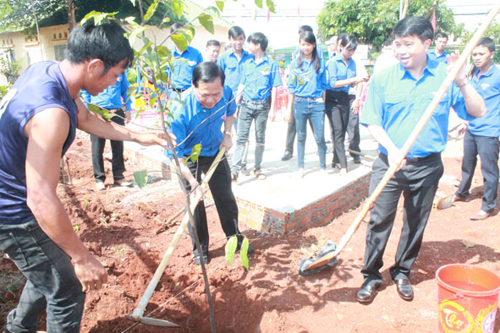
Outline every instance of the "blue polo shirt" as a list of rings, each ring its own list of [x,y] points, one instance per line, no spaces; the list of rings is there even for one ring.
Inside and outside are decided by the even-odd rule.
[[[478,78],[479,68],[471,80],[471,84],[483,99],[486,106],[486,113],[484,117],[472,119],[468,125],[468,130],[475,135],[489,137],[500,137],[500,70],[494,63],[489,70]]]
[[[196,49],[190,46],[188,46],[186,50],[181,53],[178,53],[176,48],[174,49],[173,54],[173,70],[170,75],[171,75],[171,82],[172,86],[176,89],[181,89],[185,90],[191,87],[192,75],[193,75],[194,67],[203,61],[202,53]]]
[[[171,108],[172,116],[168,118],[171,122],[171,131],[176,137],[176,142],[180,145],[174,149],[179,157],[190,156],[193,148],[196,144],[201,144],[202,148],[200,156],[215,156],[218,151],[223,138],[221,128],[227,117],[232,116],[236,110],[236,105],[233,99],[232,89],[224,85],[223,93],[220,101],[211,109],[202,108],[195,95],[192,87],[181,94],[181,98],[182,102],[176,100],[172,102]],[[173,158],[173,153],[169,150],[164,151],[169,158]]]
[[[335,56],[335,57],[328,61],[327,69],[328,75],[328,82],[329,82],[327,90],[339,92],[343,92],[348,93],[351,85],[347,85],[343,87],[337,88],[333,88],[338,80],[345,80],[356,76],[356,66],[355,61],[350,57],[347,64],[343,60],[341,53]]]
[[[262,60],[259,64],[256,64],[254,59],[251,59],[244,64],[243,68],[241,84],[245,85],[242,96],[245,98],[252,100],[265,100],[269,98],[271,89],[282,85],[279,66],[276,61],[275,61],[265,54]]]
[[[124,74],[122,74],[117,78],[117,82],[114,86],[110,86],[96,96],[91,96],[86,90],[82,89],[80,93],[85,103],[90,103],[95,104],[105,109],[116,109],[120,108],[125,105],[127,112],[132,110],[131,100],[132,99],[128,98],[127,91],[130,86]]]
[[[392,141],[398,148],[402,147],[432,100],[447,75],[445,66],[438,62],[429,59],[421,77],[417,80],[400,64],[391,67],[384,70],[372,77],[360,121],[364,125],[375,125],[383,127]],[[421,158],[433,153],[441,152],[445,149],[447,138],[449,113],[450,107],[453,107],[459,116],[464,119],[475,119],[466,113],[463,97],[458,86],[452,84],[419,135],[407,154],[407,158]],[[380,153],[387,154],[387,150],[379,144]]]
[[[242,50],[241,58],[240,59],[234,54],[234,50],[230,50],[219,56],[217,63],[221,68],[225,75],[225,85],[229,86],[232,90],[234,95],[237,93],[239,84],[241,83],[242,76],[243,66],[246,62],[254,58],[251,54],[244,50]]]
[[[448,64],[447,57],[448,53],[445,51],[440,55],[438,57],[434,49],[433,51],[428,51],[428,55],[429,59],[439,61],[437,62],[441,62],[447,65]]]
[[[291,66],[290,73],[288,76],[288,93],[300,97],[318,98],[323,97],[323,93],[327,87],[327,79],[324,63],[320,58],[320,66],[318,74],[312,65],[313,61],[310,63],[305,60],[302,61],[302,68],[299,68],[298,63],[298,59],[293,59]]]

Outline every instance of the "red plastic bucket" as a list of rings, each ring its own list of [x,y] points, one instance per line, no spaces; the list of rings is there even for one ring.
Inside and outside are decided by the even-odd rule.
[[[500,289],[500,278],[494,273],[486,269],[472,265],[458,264],[452,264],[440,267],[436,273],[438,285],[439,321],[439,331],[443,333],[493,333],[496,315],[498,297]]]

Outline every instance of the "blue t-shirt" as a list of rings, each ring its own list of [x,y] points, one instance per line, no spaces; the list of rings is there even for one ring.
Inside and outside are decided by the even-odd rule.
[[[116,84],[107,88],[96,96],[91,96],[86,90],[82,89],[80,93],[85,103],[92,103],[109,110],[112,109],[116,109],[120,108],[125,105],[127,111],[132,110],[131,100],[132,99],[128,98],[127,91],[130,86],[124,74],[120,74],[117,80]]]
[[[356,65],[355,61],[351,58],[349,58],[347,66],[340,53],[337,56],[329,60],[327,64],[328,82],[328,86],[327,90],[339,92],[344,92],[348,93],[351,85],[347,85],[343,87],[337,88],[333,88],[338,80],[345,80],[356,76]]]
[[[252,100],[265,100],[269,98],[271,89],[282,85],[279,66],[276,62],[267,55],[266,54],[262,60],[258,65],[253,59],[248,60],[243,67],[242,80],[241,84],[245,85],[242,95],[245,98]]]
[[[50,108],[58,108],[63,109],[67,112],[70,119],[70,130],[63,146],[62,155],[66,152],[75,137],[77,122],[77,106],[70,95],[64,78],[57,63],[51,62],[41,62],[31,66],[21,75],[0,104],[0,224],[21,224],[35,218],[26,203],[27,193],[25,168],[28,140],[24,133],[24,128],[27,122],[36,114]]]
[[[478,136],[493,137],[500,137],[500,70],[494,63],[489,70],[478,78],[479,69],[474,75],[471,81],[471,84],[483,99],[486,106],[486,116],[472,119],[468,125],[468,130],[473,134]]]
[[[238,87],[241,82],[242,77],[243,65],[249,60],[255,58],[245,50],[242,50],[241,58],[239,60],[234,53],[234,50],[230,50],[219,56],[217,63],[221,68],[225,75],[225,85],[230,87],[235,95],[238,91]]]
[[[375,75],[371,80],[360,122],[364,125],[375,125],[383,127],[394,144],[401,149],[437,92],[447,75],[446,66],[438,62],[427,59],[427,64],[420,78],[417,80],[400,64],[388,68]],[[464,119],[475,119],[466,113],[463,97],[458,86],[452,84],[440,102],[413,145],[407,154],[407,158],[421,158],[433,153],[442,152],[446,147],[450,106],[453,107],[459,116]],[[387,150],[379,144],[380,153],[387,154]]]
[[[447,57],[448,53],[445,51],[438,56],[435,51],[436,50],[431,50],[433,51],[428,51],[428,55],[429,59],[444,63],[446,65],[448,64]]]
[[[319,72],[316,72],[313,66],[313,61],[309,62],[303,59],[301,69],[298,65],[298,59],[294,59],[291,64],[291,68],[288,77],[288,93],[300,97],[318,98],[323,97],[323,93],[327,87],[327,78],[323,60],[320,59],[320,63]]]
[[[174,89],[184,90],[190,88],[194,69],[199,63],[203,62],[203,58],[201,53],[196,49],[190,46],[188,46],[186,50],[179,54],[175,48],[173,54],[173,70],[170,75],[171,75],[171,83]]]
[[[178,157],[190,156],[193,148],[196,144],[201,144],[202,148],[200,156],[215,156],[218,151],[223,138],[223,134],[221,128],[227,117],[234,115],[236,109],[236,105],[233,98],[232,90],[228,87],[224,86],[223,93],[220,101],[211,109],[202,108],[195,95],[192,87],[181,94],[181,101],[173,101],[171,106],[172,116],[167,120],[171,120],[171,131],[176,137],[177,146],[175,150]],[[169,158],[173,158],[173,153],[169,150],[164,151]]]

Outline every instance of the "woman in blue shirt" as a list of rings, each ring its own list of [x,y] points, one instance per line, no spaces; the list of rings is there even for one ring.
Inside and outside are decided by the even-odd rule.
[[[318,54],[316,44],[316,39],[313,33],[309,32],[304,32],[300,38],[300,55],[292,62],[290,73],[288,77],[288,88],[289,94],[287,110],[286,121],[290,121],[293,112],[295,119],[297,135],[298,164],[299,172],[299,177],[303,178],[304,172],[304,165],[305,145],[307,130],[306,125],[309,118],[313,128],[313,132],[317,144],[321,170],[326,170],[326,146],[324,136],[324,128],[325,108],[323,96],[326,85],[326,75],[323,61]]]
[[[341,174],[347,173],[347,162],[344,143],[349,117],[349,100],[348,91],[351,86],[367,80],[367,77],[357,77],[356,69],[356,65],[352,57],[357,47],[357,41],[356,37],[350,34],[344,34],[339,37],[339,44],[340,52],[328,62],[327,67],[328,77],[329,83],[326,92],[326,113],[330,122],[334,144],[334,155],[332,163],[332,167],[340,167]]]

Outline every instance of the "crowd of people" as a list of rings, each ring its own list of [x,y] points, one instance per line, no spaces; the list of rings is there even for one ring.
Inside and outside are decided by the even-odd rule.
[[[86,102],[100,103],[120,116],[130,108],[121,88],[126,68],[132,64],[134,55],[121,27],[111,20],[95,26],[92,19],[70,32],[66,57],[61,63],[49,62],[35,64],[22,74],[0,105],[0,250],[8,254],[28,279],[18,306],[9,313],[4,330],[8,332],[36,331],[41,311],[47,311],[47,330],[52,332],[79,332],[86,291],[99,289],[108,279],[104,267],[85,247],[76,234],[56,192],[59,175],[59,160],[74,140],[76,127],[94,136],[95,154],[94,174],[98,183],[104,183],[102,171],[102,139],[134,141],[146,145],[155,144],[164,147],[169,158],[180,157],[179,174],[193,201],[201,197],[199,183],[221,149],[228,151],[233,145],[233,126],[236,130],[236,148],[230,163],[226,157],[222,159],[209,183],[225,236],[238,236],[238,250],[244,241],[238,227],[238,208],[231,185],[246,168],[245,159],[251,124],[255,121],[256,137],[254,176],[262,181],[266,177],[262,167],[267,119],[274,116],[277,90],[283,83],[277,63],[265,53],[269,41],[264,34],[256,32],[247,37],[240,27],[234,26],[227,32],[231,48],[220,55],[220,41],[207,41],[207,61],[203,61],[201,52],[190,46],[185,50],[175,49],[173,67],[169,72],[171,89],[181,95],[171,105],[171,136],[178,144],[169,148],[163,136],[152,133],[137,133],[117,122],[107,122],[89,111],[79,97],[81,91]],[[327,62],[311,28],[303,25],[299,30],[299,44],[286,79],[289,97],[284,119],[289,122],[284,160],[293,157],[293,137],[297,136],[298,174],[303,178],[306,135],[309,122],[317,145],[320,170],[326,170],[325,114],[328,120],[334,151],[332,166],[344,174],[348,171],[344,141],[347,132],[355,164],[359,159],[359,124],[364,125],[379,144],[379,155],[373,164],[370,185],[371,193],[390,166],[401,161],[400,150],[459,55],[445,53],[446,35],[436,35],[436,52],[429,53],[434,35],[432,24],[423,17],[406,17],[393,30],[394,40],[385,44],[377,73],[370,78],[352,58],[357,46],[357,38],[351,34],[341,34],[328,40],[329,58]],[[356,296],[358,303],[367,304],[373,301],[382,282],[383,254],[393,226],[399,199],[404,196],[403,227],[394,264],[389,270],[400,297],[410,302],[414,296],[410,278],[411,268],[418,255],[443,166],[441,154],[446,145],[450,109],[466,121],[461,183],[454,197],[454,201],[467,200],[478,154],[485,182],[482,208],[472,219],[481,221],[493,214],[497,206],[499,137],[500,133],[500,70],[493,63],[495,43],[485,36],[474,48],[472,58],[476,67],[470,75],[462,68],[410,150],[374,204],[367,229],[362,284]],[[201,200],[193,214],[195,227],[190,229],[195,263],[210,263],[209,234],[204,204]],[[116,148],[118,161],[113,169],[115,183],[123,185],[122,161]],[[193,148],[201,143],[198,159],[190,159]],[[195,246],[195,234],[200,238],[201,252]],[[172,32],[185,27],[173,25]]]

